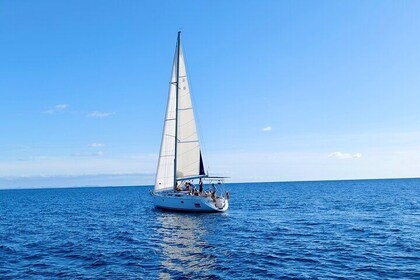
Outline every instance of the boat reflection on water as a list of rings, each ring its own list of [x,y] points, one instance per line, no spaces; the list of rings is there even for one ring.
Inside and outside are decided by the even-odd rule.
[[[165,212],[159,212],[157,216],[157,221],[160,225],[158,232],[161,238],[161,264],[162,270],[159,276],[160,279],[173,279],[186,278],[199,279],[208,278],[215,279],[220,278],[213,274],[216,267],[215,256],[210,253],[211,247],[205,239],[207,233],[202,223],[203,215],[197,214],[184,214]]]

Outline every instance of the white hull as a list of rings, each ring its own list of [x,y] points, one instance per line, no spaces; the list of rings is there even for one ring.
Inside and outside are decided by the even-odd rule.
[[[157,193],[153,194],[154,203],[156,207],[169,210],[177,211],[200,212],[223,212],[227,210],[229,206],[228,199],[221,197],[217,197],[216,203],[208,196],[197,196],[191,195],[187,193],[180,193],[169,192],[165,193]]]

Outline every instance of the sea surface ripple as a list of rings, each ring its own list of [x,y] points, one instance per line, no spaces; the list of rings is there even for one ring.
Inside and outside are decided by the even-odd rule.
[[[124,187],[24,190],[0,190],[0,279],[48,279],[52,278],[91,279],[326,279],[382,279],[393,278],[420,279],[420,179],[395,179],[390,180],[371,180],[232,184],[227,186],[231,194],[230,208],[226,213],[206,214],[192,214],[165,212],[154,209],[149,192],[152,187]]]

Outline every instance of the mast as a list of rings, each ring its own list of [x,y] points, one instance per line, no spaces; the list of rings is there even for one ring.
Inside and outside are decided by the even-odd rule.
[[[177,168],[177,152],[178,132],[178,107],[179,79],[179,69],[180,49],[180,39],[181,31],[178,32],[177,43],[177,52],[176,73],[176,91],[175,98],[176,96],[175,103],[175,139],[174,160],[174,184],[173,188],[176,189],[177,183],[177,179],[176,181],[177,175],[176,176]]]

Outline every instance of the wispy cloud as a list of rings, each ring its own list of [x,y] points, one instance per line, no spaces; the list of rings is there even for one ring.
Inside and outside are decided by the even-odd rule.
[[[104,152],[100,151],[92,153],[76,153],[72,154],[72,156],[83,157],[96,157],[103,156],[104,154]]]
[[[66,156],[37,156],[28,158],[26,161],[11,160],[0,157],[0,177],[21,176],[55,176],[59,175],[72,176],[79,176],[85,174],[136,173],[136,172],[147,173],[154,173],[156,168],[158,154],[134,154],[132,153],[119,155],[111,154],[109,155],[105,152],[82,150]]]
[[[60,112],[66,109],[67,107],[68,109],[68,105],[66,104],[58,104],[44,111],[45,113],[52,114]]]
[[[105,118],[111,116],[115,114],[115,112],[105,112],[95,111],[93,112],[92,112],[88,114],[87,113],[87,117],[98,118]]]
[[[100,148],[105,146],[105,144],[99,143],[93,143],[89,144],[89,147],[94,148]]]
[[[151,185],[154,177],[154,173],[149,173],[145,172],[141,173],[117,173],[100,173],[99,174],[93,173],[78,175],[62,175],[40,176],[0,176],[0,189],[10,189],[29,188],[68,187],[84,187],[88,186],[92,187],[107,186],[128,186]]]
[[[350,154],[352,153],[335,152],[333,152],[328,155],[329,158],[346,159],[358,159],[362,157],[362,154],[360,153]]]
[[[263,127],[261,130],[264,132],[268,132],[272,130],[272,127],[270,126],[265,126],[267,127]]]

